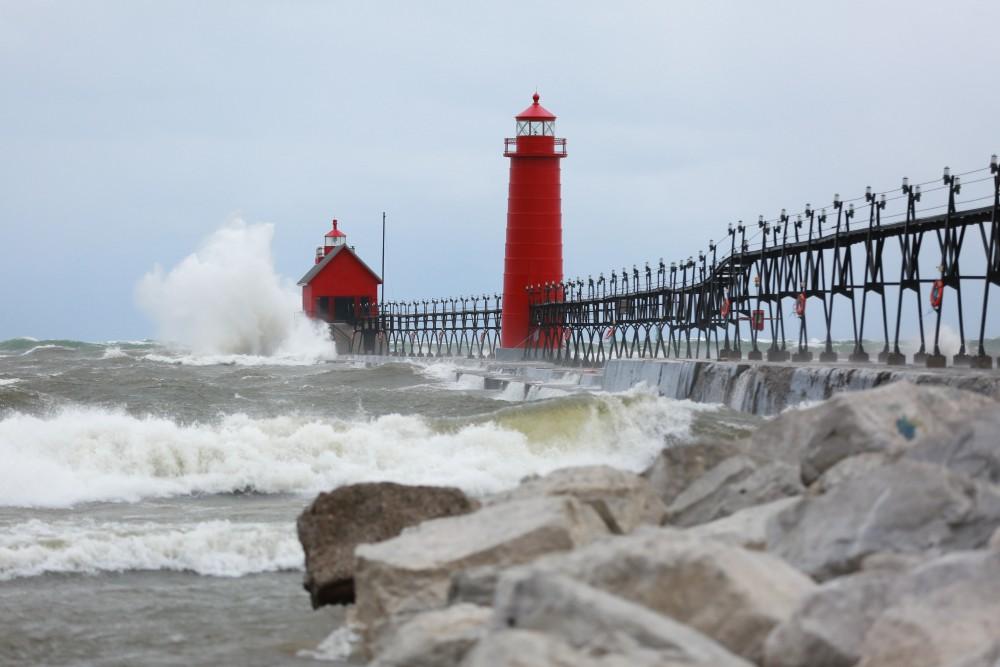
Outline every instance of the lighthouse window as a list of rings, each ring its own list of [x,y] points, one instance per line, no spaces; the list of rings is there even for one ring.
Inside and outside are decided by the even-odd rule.
[[[554,136],[554,121],[517,121],[517,136]]]

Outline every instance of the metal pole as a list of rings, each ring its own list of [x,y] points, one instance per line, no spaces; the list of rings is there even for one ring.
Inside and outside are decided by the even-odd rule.
[[[381,276],[382,280],[380,301],[384,303],[385,297],[385,287],[384,283],[385,279],[385,244],[386,222],[386,214],[383,210],[382,217],[382,242],[381,265]]]

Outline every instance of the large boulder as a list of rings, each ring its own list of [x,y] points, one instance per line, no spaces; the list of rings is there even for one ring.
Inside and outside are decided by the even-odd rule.
[[[664,448],[654,462],[643,474],[654,491],[666,505],[670,505],[689,485],[726,460],[746,453],[741,442],[735,441],[722,442],[700,441],[688,444],[679,444]]]
[[[825,493],[837,485],[849,479],[867,474],[873,470],[891,462],[888,455],[884,453],[868,452],[843,459],[827,469],[810,485],[808,491],[814,495]]]
[[[666,508],[645,479],[632,473],[607,466],[583,466],[559,469],[543,477],[534,477],[526,479],[515,489],[497,495],[488,500],[490,504],[539,496],[572,496],[594,508],[614,534],[627,534],[642,524],[661,525],[666,515]]]
[[[429,519],[468,513],[478,505],[457,488],[402,485],[388,482],[354,484],[321,494],[302,512],[297,521],[298,535],[304,549],[306,569],[304,586],[309,593],[314,608],[327,604],[347,604],[354,602],[354,549],[358,544],[381,541],[396,536],[405,528]]]
[[[979,667],[989,656],[990,640],[1000,636],[1000,554],[984,550],[952,553],[930,560],[879,558],[865,559],[873,569],[827,582],[806,598],[791,617],[772,632],[766,644],[765,667],[847,667],[858,664],[899,666],[906,665]]]
[[[566,495],[566,497],[539,497],[487,506],[472,514],[426,521],[391,539],[374,544],[363,544],[356,548],[355,576],[357,596],[354,619],[361,625],[366,644],[370,647],[375,637],[390,623],[398,623],[418,612],[442,607],[446,604],[451,575],[460,570],[487,565],[508,566],[527,562],[547,553],[572,549],[608,534],[605,523],[590,506]]]
[[[860,648],[861,658],[858,667],[950,667],[960,665],[986,664],[1000,634],[1000,553],[985,550],[948,555],[916,568],[901,579],[894,589],[894,601],[870,627]]]
[[[846,480],[820,496],[812,496],[778,514],[768,525],[768,549],[820,581],[855,571],[866,556],[880,552],[919,553],[927,551],[934,553],[985,546],[994,530],[1000,525],[1000,488],[977,482],[936,465],[903,460]]]
[[[561,639],[535,631],[519,629],[502,629],[491,633],[481,640],[467,655],[461,667],[645,667],[641,663],[635,662],[634,658],[605,652],[592,654],[575,649]]]
[[[498,586],[494,608],[494,624],[498,627],[534,630],[558,638],[575,649],[590,653],[607,653],[629,657],[628,664],[721,667],[746,667],[750,664],[690,627],[612,594],[592,587],[563,575],[529,567],[512,569],[503,575]]]
[[[467,603],[486,606],[492,605],[497,583],[503,571],[500,567],[491,565],[460,570],[452,575],[448,593],[448,604]]]
[[[742,509],[726,517],[689,528],[685,532],[689,535],[701,538],[710,538],[722,541],[728,544],[755,550],[767,550],[767,527],[770,521],[780,513],[802,501],[802,497],[785,497],[771,502]]]
[[[788,618],[802,598],[815,590],[815,583],[776,557],[709,538],[699,538],[679,530],[667,528],[642,528],[627,537],[602,540],[568,553],[549,556],[519,569],[543,574],[564,575],[666,615],[710,637],[731,651],[752,661],[759,661],[763,654],[764,643],[771,629]]]
[[[1000,667],[1000,639],[996,639],[989,645],[985,647],[978,653],[962,660],[958,663],[954,664],[953,667]]]
[[[804,597],[797,609],[769,635],[766,643],[764,666],[769,667],[852,667],[860,658],[860,648],[868,630],[887,606],[892,588],[897,578],[897,574],[880,571],[871,571],[843,577],[826,583]]]
[[[971,417],[997,410],[997,402],[988,397],[943,386],[916,385],[906,382],[896,382],[866,391],[841,393],[813,407],[786,412],[760,428],[750,437],[753,447],[773,447],[776,442],[790,443],[799,449],[802,479],[806,485],[812,484],[821,474],[841,460],[867,452],[901,453],[925,439],[949,437]]]
[[[725,518],[686,529],[684,535],[690,537],[716,540],[729,545],[760,551],[766,550],[768,523],[781,512],[801,501],[801,497],[787,497],[772,502],[743,509]],[[491,605],[497,582],[503,570],[495,566],[484,566],[459,571],[452,576],[448,597],[448,603],[464,602],[480,605]],[[623,544],[619,539],[609,544]]]
[[[779,461],[759,464],[747,456],[737,456],[724,460],[688,485],[667,508],[667,523],[678,526],[692,526],[716,520],[730,515],[739,510],[803,493],[804,489],[800,479],[798,466]]]
[[[946,432],[930,434],[916,442],[905,454],[905,458],[938,464],[978,480],[1000,485],[1000,402],[993,405],[974,417],[957,424]]]
[[[376,649],[376,658],[369,667],[449,667],[459,665],[467,652],[484,636],[492,615],[492,608],[465,604],[459,604],[450,607],[420,613],[394,630],[383,644]]]

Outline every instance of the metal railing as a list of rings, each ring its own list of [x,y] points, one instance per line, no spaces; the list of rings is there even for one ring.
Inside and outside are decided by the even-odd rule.
[[[538,151],[532,150],[519,153],[517,149],[517,138],[505,138],[504,143],[504,155],[507,156],[522,154],[539,155]],[[565,157],[567,155],[566,142],[566,138],[555,138],[553,148],[552,155]]]
[[[920,332],[912,362],[938,368],[949,363],[941,350],[942,316],[947,309],[958,323],[959,348],[951,363],[989,369],[994,363],[982,344],[990,317],[990,285],[1000,286],[1000,166],[995,155],[987,168],[953,175],[947,169],[940,180],[912,185],[904,178],[901,187],[878,195],[868,188],[863,196],[845,200],[835,195],[828,211],[807,205],[796,215],[783,210],[775,219],[758,218],[755,229],[741,221],[727,228],[728,243],[709,242],[708,251],[667,265],[662,259],[656,265],[591,277],[529,287],[530,332],[523,357],[568,364],[597,365],[611,358],[704,358],[809,361],[812,357],[806,312],[821,308],[820,361],[838,360],[833,343],[834,323],[850,317],[849,361],[870,361],[865,334],[870,308],[876,309],[878,360],[891,365],[907,363],[900,344],[903,327]],[[419,356],[493,356],[499,344],[501,300],[498,294],[386,305],[359,319],[354,332],[365,352]],[[971,316],[962,295],[972,287],[977,301]],[[944,202],[928,206],[925,197],[939,192]],[[981,268],[981,272],[962,271],[962,263]],[[979,341],[971,355],[967,345],[970,340]],[[902,205],[898,212],[888,211],[895,201]],[[973,326],[974,339],[967,336],[967,323]],[[788,334],[798,338],[789,345]]]

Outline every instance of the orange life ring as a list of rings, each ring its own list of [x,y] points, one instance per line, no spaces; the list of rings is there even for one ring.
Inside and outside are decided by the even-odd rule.
[[[798,296],[796,300],[795,310],[795,314],[800,318],[804,317],[806,308],[806,296],[805,292],[801,292]]]
[[[930,304],[934,310],[939,310],[941,306],[943,298],[944,282],[940,278],[933,283],[930,295]]]
[[[723,319],[728,318],[731,311],[731,306],[732,300],[727,298],[723,302],[720,308],[720,314]]]
[[[611,339],[614,334],[614,327],[608,327],[608,328],[605,333],[604,338],[607,339]]]

